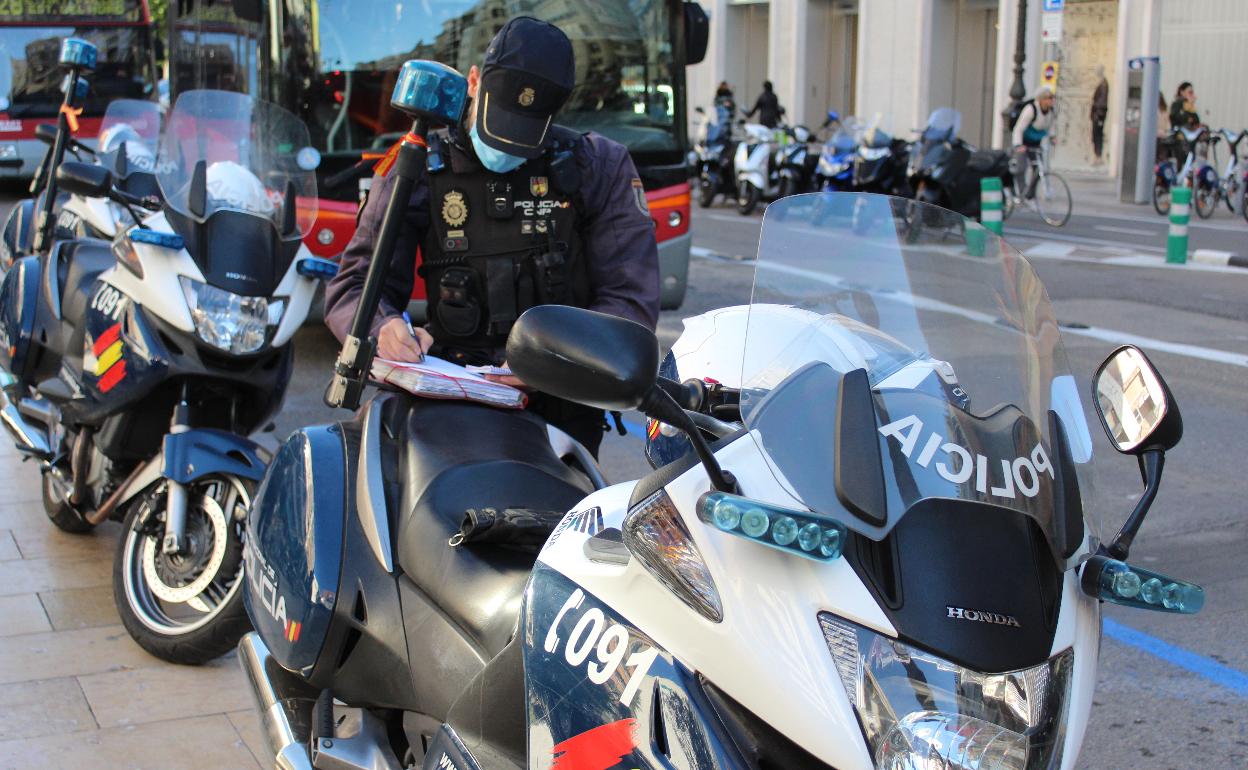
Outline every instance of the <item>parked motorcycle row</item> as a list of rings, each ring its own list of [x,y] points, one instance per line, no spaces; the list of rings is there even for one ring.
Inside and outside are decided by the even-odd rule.
[[[354,416],[293,432],[271,458],[247,438],[277,410],[290,376],[290,336],[306,314],[316,277],[328,273],[298,242],[311,219],[295,199],[315,199],[306,128],[286,112],[244,95],[195,90],[181,95],[166,119],[138,104],[117,106],[116,137],[93,152],[72,142],[62,116],[35,193],[6,225],[7,270],[0,292],[5,425],[44,474],[45,508],[56,527],[81,532],[108,518],[124,519],[114,587],[127,628],[146,648],[172,661],[202,662],[245,634],[237,648],[272,754],[263,764],[286,768],[734,768],[1074,768],[1094,700],[1103,601],[1169,613],[1195,613],[1205,601],[1201,588],[1126,561],[1183,427],[1176,399],[1139,348],[1122,346],[1095,372],[1092,405],[1114,447],[1138,459],[1146,491],[1117,534],[1099,520],[1090,429],[1042,282],[1017,250],[951,208],[981,165],[947,125],[931,125],[910,148],[881,132],[854,144],[854,177],[887,193],[897,174],[873,163],[900,155],[918,199],[828,190],[787,196],[768,209],[761,232],[751,302],[694,316],[665,358],[653,332],[637,323],[569,306],[538,305],[515,322],[505,351],[512,371],[536,390],[599,409],[640,411],[648,417],[649,476],[611,485],[587,450],[527,411],[423,398],[385,387],[365,392],[372,349],[364,339],[385,269],[371,270],[326,398]],[[425,157],[425,131],[462,119],[467,79],[439,63],[405,63],[390,103],[414,120],[395,161],[396,188],[377,243],[389,242]],[[807,172],[829,186],[844,182],[845,142],[813,160],[789,155],[768,167]],[[67,43],[68,105],[90,58]]]
[[[956,110],[945,108],[934,111],[916,139],[909,141],[895,137],[878,126],[829,111],[827,121],[815,132],[802,125],[773,128],[741,121],[734,125],[733,116],[724,106],[717,106],[715,118],[707,120],[704,140],[695,148],[700,206],[709,208],[719,195],[736,202],[738,212],[748,216],[760,203],[806,192],[866,192],[913,198],[950,209],[970,218],[979,217],[981,179],[990,176],[1001,178],[1007,190],[1013,189],[1007,153],[997,150],[979,150],[958,136],[962,116]]]
[[[1238,149],[1248,133],[1248,129],[1233,131],[1224,128],[1215,132],[1206,125],[1190,128],[1173,128],[1163,144],[1168,148],[1167,156],[1156,164],[1152,197],[1152,202],[1157,213],[1165,216],[1169,214],[1171,205],[1171,192],[1175,185],[1192,189],[1191,206],[1200,218],[1209,219],[1222,201],[1230,213],[1238,213],[1248,221],[1248,206],[1244,206],[1244,193],[1248,188],[1248,163]],[[1217,146],[1223,142],[1227,145],[1228,156],[1225,165],[1218,169]]]

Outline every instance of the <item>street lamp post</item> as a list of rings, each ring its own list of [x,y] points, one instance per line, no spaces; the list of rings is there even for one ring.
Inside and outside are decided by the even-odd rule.
[[[1026,97],[1026,87],[1024,81],[1024,68],[1025,56],[1027,0],[1018,0],[1015,53],[1013,74],[1014,78],[1009,91],[1011,103],[1003,113],[1004,141],[1004,146],[1009,149],[1010,141],[1009,116],[1016,107]]]

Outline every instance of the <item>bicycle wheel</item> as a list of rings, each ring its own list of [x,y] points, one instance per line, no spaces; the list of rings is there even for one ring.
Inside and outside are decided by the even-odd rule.
[[[1170,186],[1160,181],[1156,181],[1153,187],[1152,200],[1154,208],[1159,215],[1166,216],[1169,214],[1171,203],[1171,190]]]
[[[1194,208],[1199,218],[1203,219],[1207,219],[1211,217],[1215,211],[1218,199],[1218,193],[1216,188],[1201,184],[1197,184],[1193,197]]]
[[[1060,227],[1066,224],[1072,214],[1073,202],[1069,186],[1061,176],[1054,172],[1048,172],[1039,179],[1036,187],[1034,200],[1039,214],[1045,223],[1055,227]]]

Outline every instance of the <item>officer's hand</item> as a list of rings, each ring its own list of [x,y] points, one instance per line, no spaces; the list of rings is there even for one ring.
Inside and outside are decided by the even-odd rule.
[[[421,362],[433,341],[432,336],[422,328],[413,328],[400,316],[388,320],[380,328],[378,334],[378,355],[385,359],[403,362]]]
[[[505,375],[485,374],[485,378],[493,382],[507,385],[528,392],[533,390],[519,378],[514,375]],[[508,368],[505,361],[502,367]]]

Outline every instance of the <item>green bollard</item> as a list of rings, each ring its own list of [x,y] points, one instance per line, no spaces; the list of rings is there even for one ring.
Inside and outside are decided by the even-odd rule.
[[[981,213],[980,220],[985,228],[999,235],[1003,235],[1003,194],[1002,182],[1000,178],[986,177],[981,180]]]
[[[1169,263],[1182,264],[1186,263],[1188,247],[1188,225],[1190,218],[1190,205],[1192,192],[1191,188],[1176,186],[1171,189],[1170,223],[1168,236],[1166,261]]]

